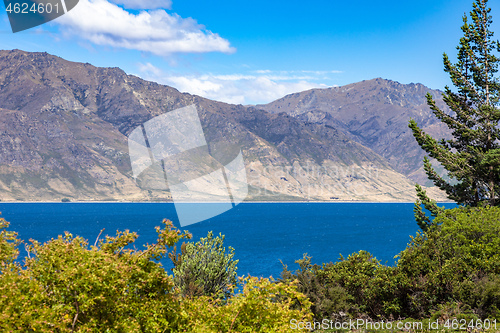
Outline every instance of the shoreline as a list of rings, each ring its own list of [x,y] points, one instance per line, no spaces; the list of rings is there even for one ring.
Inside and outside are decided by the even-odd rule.
[[[194,201],[176,201],[178,202],[170,201],[72,201],[68,202],[54,201],[0,201],[0,205],[3,204],[46,204],[50,203],[61,204],[86,204],[97,203],[101,204],[105,203],[126,204],[130,204],[134,203],[141,204],[173,204],[177,203],[182,204],[224,204],[225,202]],[[381,204],[414,204],[414,202],[404,201],[353,201],[355,200],[347,201],[336,200],[338,201],[244,201],[238,204],[283,204],[287,203],[294,204],[294,203],[301,204],[307,203],[314,204],[322,204],[329,203],[333,204],[338,203],[352,203]],[[438,204],[456,203],[452,201],[439,201]]]

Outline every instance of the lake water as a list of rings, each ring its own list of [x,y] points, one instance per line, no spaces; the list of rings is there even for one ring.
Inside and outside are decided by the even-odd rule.
[[[320,264],[324,262],[337,261],[341,254],[345,257],[354,252],[367,250],[384,263],[393,265],[395,261],[394,257],[405,248],[410,239],[419,229],[413,217],[413,203],[243,203],[232,210],[209,220],[180,229],[193,233],[193,241],[205,236],[212,230],[217,236],[220,232],[225,235],[225,245],[235,248],[235,258],[240,260],[238,267],[238,275],[270,276],[279,277],[282,270],[280,260],[294,270],[299,267],[293,262],[306,253],[313,257],[311,262]],[[155,226],[159,226],[164,218],[170,219],[179,227],[173,203],[0,203],[0,211],[5,219],[11,223],[10,230],[18,231],[20,239],[27,240],[31,238],[43,242],[67,231],[85,238],[93,244],[101,229],[105,229],[102,236],[115,234],[116,230],[128,229],[140,234],[136,244],[153,243],[156,239]],[[170,260],[164,260],[163,264],[170,269]],[[450,209],[455,204],[441,204]]]

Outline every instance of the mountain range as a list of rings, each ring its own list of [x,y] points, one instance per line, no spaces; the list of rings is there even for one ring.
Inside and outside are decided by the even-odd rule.
[[[422,129],[429,134],[436,137],[446,137],[449,129],[430,112],[425,95],[429,92],[437,102],[438,107],[446,110],[447,108],[442,99],[442,92],[438,90],[432,90],[421,84],[403,84],[393,81],[378,78],[344,86],[325,89],[316,89],[290,95],[266,105],[258,105],[263,109],[272,113],[285,112],[290,115],[307,122],[335,127],[351,139],[371,149],[386,159],[394,170],[398,171],[413,181],[430,185],[423,169],[422,162],[425,152],[419,147],[407,125],[409,119],[415,119]]]
[[[129,153],[128,138],[132,132],[152,119],[187,106],[195,105],[206,140],[205,172],[223,167],[241,152],[245,162],[245,172],[249,187],[248,200],[414,201],[414,182],[429,185],[422,170],[423,152],[415,142],[407,125],[410,118],[414,119],[429,133],[436,136],[446,136],[446,130],[433,116],[425,101],[425,93],[430,92],[443,105],[440,91],[430,89],[420,84],[402,84],[380,78],[328,89],[315,89],[286,96],[269,104],[253,106],[232,105],[181,92],[173,88],[130,75],[118,68],[98,68],[89,64],[71,62],[46,53],[31,53],[18,50],[0,51],[0,201],[59,201],[63,199],[74,201],[167,201],[172,199],[169,188],[153,186],[151,180],[154,174],[146,172],[136,179],[133,174]],[[191,162],[178,158],[163,163],[165,174],[170,168],[183,172],[187,180],[196,178],[201,172]],[[444,201],[445,195],[435,188],[428,188],[434,198]],[[192,200],[203,200],[203,190],[192,189]]]

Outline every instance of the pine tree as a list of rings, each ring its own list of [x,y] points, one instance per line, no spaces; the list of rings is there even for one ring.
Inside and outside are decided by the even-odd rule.
[[[487,5],[488,0],[475,0],[470,16],[471,23],[465,14],[462,28],[463,36],[460,40],[456,64],[452,64],[445,52],[443,56],[444,70],[449,74],[456,91],[451,90],[447,85],[443,94],[444,101],[452,112],[447,112],[440,109],[430,94],[427,94],[427,102],[436,117],[448,126],[453,138],[437,140],[422,131],[414,120],[410,120],[409,125],[417,142],[430,156],[438,161],[447,171],[450,181],[437,174],[428,158],[424,157],[424,168],[427,175],[440,189],[445,191],[450,199],[462,205],[473,206],[481,206],[485,205],[496,206],[500,205],[499,195],[500,191],[500,130],[499,126],[500,116],[500,85],[496,75],[500,61],[496,55],[500,50],[500,43],[493,40],[493,32],[489,30],[492,23],[491,10]],[[422,205],[435,216],[444,209],[437,206],[435,201],[431,200],[420,186],[416,184],[417,198],[414,211],[417,222],[424,231],[433,223],[422,209]]]

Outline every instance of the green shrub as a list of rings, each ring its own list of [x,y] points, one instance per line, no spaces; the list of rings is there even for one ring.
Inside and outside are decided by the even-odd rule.
[[[297,290],[307,296],[312,303],[311,310],[316,320],[328,319],[335,320],[342,320],[350,313],[358,312],[354,299],[343,287],[336,283],[329,283],[323,271],[323,267],[311,264],[311,258],[304,253],[303,259],[294,261],[299,264],[299,269],[293,273],[289,271],[287,266],[283,264],[283,270],[279,281],[287,283],[297,282]]]
[[[349,255],[347,259],[341,257],[339,262],[332,265],[325,266],[323,274],[325,274],[328,282],[341,286],[352,298],[353,303],[352,308],[357,310],[356,316],[364,315],[373,318],[388,318],[399,313],[400,309],[399,298],[397,297],[398,287],[401,282],[396,268],[383,265],[369,253],[365,251],[360,252]]]
[[[223,243],[225,236],[221,235],[214,238],[211,231],[206,237],[195,243],[184,243],[181,248],[181,254],[177,255],[174,253],[170,255],[175,267],[173,268],[175,285],[179,288],[182,296],[213,296],[217,298],[225,298],[229,296],[231,292],[231,286],[237,282],[237,266],[238,260],[233,260],[234,254],[234,249],[230,246],[227,255]]]
[[[44,244],[33,241],[29,248],[30,257],[26,261],[24,269],[15,264],[8,264],[0,276],[0,330],[24,332],[30,331],[55,332],[175,332],[183,319],[180,302],[173,293],[174,286],[172,279],[156,260],[165,256],[169,247],[174,245],[178,240],[191,236],[174,229],[170,221],[164,221],[165,229],[157,228],[158,238],[157,242],[146,246],[145,250],[126,249],[126,246],[133,243],[137,237],[136,233],[118,232],[116,237],[107,236],[96,245],[90,247],[86,240],[67,233]]]
[[[473,312],[471,308],[466,304],[462,304],[458,302],[445,302],[447,303],[437,304],[437,310],[433,312],[430,318],[432,322],[433,321],[438,320],[442,323],[446,322],[447,320],[451,320],[455,319],[461,321],[459,320],[464,320],[469,323],[472,320],[477,320],[478,318]]]
[[[18,246],[21,242],[17,237],[17,233],[12,231],[8,231],[7,229],[9,226],[9,222],[2,218],[0,218],[0,272],[2,272],[2,266],[13,262],[17,257],[19,253]]]
[[[297,291],[296,281],[291,283],[276,282],[271,279],[250,277],[240,279],[243,291],[224,302],[210,296],[191,297],[183,299],[183,312],[186,316],[185,325],[182,331],[195,333],[202,332],[209,333],[232,332],[249,333],[290,332],[290,324],[293,319],[300,322],[313,320],[310,310],[311,304],[305,295]]]
[[[349,255],[346,259],[342,257],[335,263],[325,264],[321,267],[310,264],[310,256],[297,261],[301,268],[292,274],[285,266],[282,275],[282,281],[298,280],[298,290],[306,295],[313,304],[311,308],[316,319],[328,318],[338,320],[346,317],[381,319],[393,320],[403,318],[427,319],[431,317],[438,319],[449,319],[500,318],[500,208],[487,207],[485,208],[459,208],[445,211],[436,217],[434,226],[412,238],[406,249],[399,254],[399,259],[396,267],[383,266],[370,253],[363,251]]]
[[[442,304],[457,302],[470,306],[473,312],[484,318],[488,315],[497,313],[498,303],[491,301],[492,295],[496,295],[499,280],[500,268],[500,207],[486,207],[484,208],[458,208],[446,211],[436,217],[434,226],[425,233],[420,233],[413,237],[407,248],[401,252],[397,266],[399,273],[407,279],[407,283],[405,287],[406,298],[404,302],[406,315],[421,317],[428,316]]]
[[[481,318],[496,319],[500,321],[500,275],[489,274],[489,275],[473,280],[466,280],[460,284],[458,288],[455,291],[455,298],[459,300],[472,309],[473,309],[474,313]]]
[[[0,332],[69,332],[70,322],[69,318],[63,318],[47,304],[45,302],[44,286],[35,279],[33,279],[27,271],[23,270],[16,264],[9,264],[4,266],[0,278]]]
[[[310,264],[311,257],[304,255],[303,259],[296,261],[301,268],[292,274],[285,265],[282,275],[282,281],[298,280],[298,290],[306,295],[312,303],[311,309],[316,319],[320,320],[325,318],[340,321],[345,319],[362,317],[377,318],[391,318],[398,317],[401,310],[398,285],[403,281],[397,273],[397,268],[384,266],[369,253],[365,251],[349,255],[347,259],[341,257],[339,262],[326,264],[321,267]]]
[[[142,250],[129,249],[138,236],[127,231],[117,233],[116,237],[106,237],[92,246],[84,239],[66,234],[43,244],[33,241],[28,248],[30,256],[23,266],[15,262],[20,242],[15,232],[7,231],[8,223],[0,218],[0,331],[81,332],[287,332],[291,319],[306,321],[328,319],[339,321],[354,318],[381,320],[394,320],[414,318],[418,320],[479,319],[500,319],[500,208],[459,208],[446,211],[436,217],[435,224],[424,233],[417,234],[400,254],[396,267],[384,266],[368,252],[360,251],[338,261],[320,266],[311,264],[311,257],[306,255],[298,261],[299,269],[292,274],[285,265],[280,282],[250,277],[241,281],[242,293],[235,294],[237,260],[233,260],[235,249],[229,248],[228,254],[223,246],[224,236],[213,237],[212,233],[195,243],[184,243],[179,255],[167,251],[181,239],[190,238],[190,234],[182,234],[166,220],[164,229],[157,227],[158,241]],[[168,255],[174,262],[174,277],[170,276],[157,261]]]

